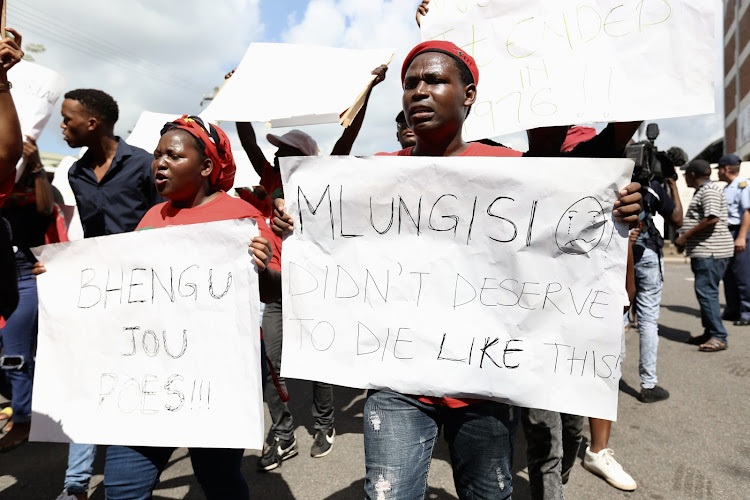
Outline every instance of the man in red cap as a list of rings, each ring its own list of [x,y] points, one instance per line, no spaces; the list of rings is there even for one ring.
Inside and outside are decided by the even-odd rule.
[[[426,492],[428,471],[432,453],[441,427],[449,444],[455,485],[459,498],[490,499],[510,498],[512,491],[511,471],[515,428],[519,420],[519,411],[515,407],[493,401],[415,396],[401,394],[388,390],[370,391],[365,406],[364,436],[366,468],[365,492],[368,499],[387,498],[423,498]],[[416,135],[416,144],[396,152],[383,154],[406,156],[472,156],[517,157],[523,153],[508,148],[465,142],[461,134],[464,121],[475,100],[479,72],[472,57],[450,42],[430,41],[418,45],[406,56],[402,71],[403,95],[402,102],[407,124]],[[615,204],[615,216],[624,223],[635,223],[638,219],[639,185],[635,182],[623,190]],[[293,225],[293,219],[283,211],[283,200],[277,200],[274,228],[277,232],[290,231]],[[555,147],[558,151],[565,133]]]

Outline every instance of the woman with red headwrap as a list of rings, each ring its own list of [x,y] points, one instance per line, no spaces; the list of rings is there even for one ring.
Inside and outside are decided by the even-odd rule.
[[[185,116],[165,125],[152,164],[156,186],[159,194],[170,201],[152,207],[144,216],[135,230],[252,217],[257,221],[261,237],[254,237],[250,245],[259,274],[260,297],[263,302],[275,301],[280,295],[280,264],[278,253],[272,250],[271,233],[264,218],[259,211],[245,201],[227,195],[225,191],[232,187],[236,169],[227,136],[220,128],[202,122],[201,118]],[[104,481],[107,498],[113,500],[124,499],[151,498],[151,493],[174,448],[110,446],[107,452]],[[249,499],[249,489],[240,469],[244,449],[228,449],[191,448],[190,453],[195,475],[209,499]]]

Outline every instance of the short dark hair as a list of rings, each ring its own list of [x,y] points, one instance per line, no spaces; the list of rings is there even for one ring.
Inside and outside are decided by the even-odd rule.
[[[395,119],[396,122],[400,124],[401,123],[406,123],[406,120],[404,111],[403,110],[399,112]]]
[[[108,94],[100,90],[94,89],[76,89],[66,93],[64,98],[74,100],[78,102],[90,112],[104,121],[110,124],[114,125],[117,121],[119,117],[119,109],[115,100]]]
[[[686,169],[686,173],[692,173],[699,177],[709,177],[711,173],[711,169],[710,165],[707,161],[700,159],[695,160],[691,161]]]

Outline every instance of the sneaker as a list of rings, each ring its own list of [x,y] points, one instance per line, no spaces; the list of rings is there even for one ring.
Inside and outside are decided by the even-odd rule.
[[[267,445],[264,450],[262,455],[259,459],[257,465],[258,469],[264,471],[270,471],[280,466],[282,461],[292,458],[299,453],[295,436],[290,440],[281,440],[276,436],[272,445]]]
[[[315,435],[314,442],[311,448],[311,457],[318,458],[325,456],[331,452],[335,437],[335,429],[332,428],[327,430],[318,430]]]
[[[606,448],[597,453],[591,452],[589,447],[586,447],[585,456],[583,462],[583,467],[589,471],[603,478],[611,485],[625,491],[634,491],[638,486],[631,476],[624,471],[622,467],[614,458],[614,453],[612,449]]]
[[[88,493],[69,493],[65,488],[55,500],[84,500],[88,499]]]
[[[639,396],[639,400],[644,403],[652,403],[668,399],[669,397],[669,392],[665,389],[657,385],[652,388],[646,389],[642,388]]]

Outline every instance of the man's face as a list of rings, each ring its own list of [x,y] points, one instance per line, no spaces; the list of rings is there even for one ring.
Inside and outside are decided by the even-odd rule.
[[[719,180],[726,182],[730,182],[727,174],[728,170],[726,166],[722,166],[717,169],[718,175]]]
[[[686,172],[685,175],[685,179],[687,186],[692,188],[696,186],[695,181],[696,177],[694,172]]]
[[[279,162],[279,158],[283,157],[300,156],[306,156],[300,150],[296,148],[283,143],[282,142],[275,154],[274,161],[274,166],[276,169],[280,169]]]
[[[397,122],[397,138],[403,149],[416,145],[416,136],[412,130],[408,126],[405,122]]]
[[[63,138],[70,147],[76,148],[88,145],[91,132],[95,126],[96,119],[76,100],[68,99],[64,99],[61,110],[63,119],[60,126],[63,130]]]
[[[450,134],[461,127],[465,118],[467,107],[473,104],[477,88],[473,84],[466,86],[461,82],[460,73],[455,61],[449,55],[433,52],[419,54],[412,62],[405,75],[403,86],[403,105],[408,125],[416,135],[421,137],[425,134],[443,133]]]

